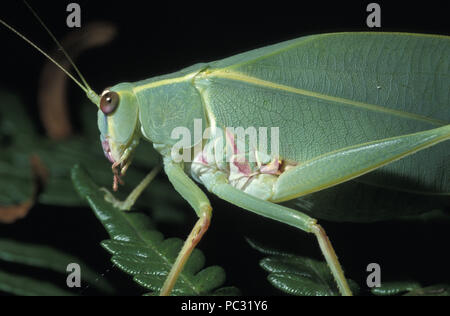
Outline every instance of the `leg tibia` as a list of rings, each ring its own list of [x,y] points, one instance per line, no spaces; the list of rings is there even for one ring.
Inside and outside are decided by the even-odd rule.
[[[192,207],[196,212],[199,218],[197,222],[186,240],[178,256],[167,277],[161,290],[160,294],[165,296],[170,294],[184,266],[192,252],[207,230],[209,226],[212,214],[212,209],[209,201],[204,193],[184,172],[180,165],[173,163],[170,159],[166,158],[164,161],[164,167],[167,175],[170,181],[176,190]]]
[[[161,296],[165,296],[169,295],[173,288],[185,264],[190,256],[192,252],[203,236],[207,230],[209,226],[211,218],[211,210],[204,212],[205,215],[199,218],[191,232],[187,238],[170,272],[165,281],[160,293]]]
[[[329,266],[334,277],[338,287],[341,294],[345,296],[351,296],[352,294],[345,277],[337,256],[327,235],[325,231],[321,226],[317,224],[313,224],[311,228],[317,239],[321,250]]]
[[[161,167],[159,166],[153,169],[135,188],[128,196],[125,201],[121,201],[116,199],[113,194],[106,189],[102,188],[105,193],[105,200],[111,203],[115,207],[121,210],[129,211],[135,203],[136,201],[145,189],[151,182],[156,176],[161,169]]]
[[[306,232],[314,233],[317,238],[321,250],[328,264],[335,279],[341,294],[347,296],[351,295],[351,291],[345,278],[337,257],[333,248],[325,232],[321,226],[317,224],[316,220],[298,211],[267,201],[256,198],[236,189],[227,183],[221,183],[211,186],[212,192],[227,201],[255,213],[278,221],[298,228]]]

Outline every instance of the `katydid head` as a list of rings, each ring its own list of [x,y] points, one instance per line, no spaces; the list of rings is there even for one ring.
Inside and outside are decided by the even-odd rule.
[[[58,67],[75,83],[86,93],[87,98],[99,108],[98,117],[98,123],[101,134],[101,139],[104,152],[113,165],[114,179],[114,189],[117,190],[117,185],[120,180],[120,176],[124,174],[131,161],[131,155],[138,143],[140,135],[140,129],[138,121],[138,110],[137,101],[132,89],[132,84],[123,83],[106,90],[99,96],[92,90],[71,58],[34,10],[24,1],[26,5],[64,54],[69,62],[73,66],[81,81],[77,80],[70,72],[30,40],[0,18],[0,23],[18,36],[38,51]],[[119,166],[120,171],[116,171]]]
[[[125,173],[131,162],[132,154],[138,144],[141,135],[138,116],[138,107],[137,100],[133,92],[131,83],[121,83],[103,91],[98,104],[99,109],[98,114],[98,125],[100,132],[100,137],[103,149],[105,155],[112,164],[112,168],[114,173],[114,190],[116,190],[121,175]]]

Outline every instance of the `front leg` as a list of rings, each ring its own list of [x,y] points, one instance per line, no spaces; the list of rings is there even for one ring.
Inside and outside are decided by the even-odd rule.
[[[123,202],[115,198],[113,194],[108,190],[104,188],[100,189],[105,192],[105,200],[111,203],[114,207],[125,211],[129,211],[135,203],[144,190],[151,182],[156,176],[161,169],[161,165],[153,169],[139,184],[128,196]]]

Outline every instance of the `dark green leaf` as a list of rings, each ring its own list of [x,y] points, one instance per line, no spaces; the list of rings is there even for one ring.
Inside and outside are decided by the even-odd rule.
[[[446,284],[442,284],[424,287],[422,287],[419,283],[412,281],[402,281],[400,282],[384,282],[380,287],[371,289],[372,294],[379,296],[391,296],[395,295],[414,296],[450,296],[450,285]]]
[[[0,141],[4,138],[9,138],[9,142],[20,148],[28,148],[33,147],[33,142],[36,132],[32,122],[24,109],[24,107],[20,98],[7,91],[0,91]]]
[[[61,289],[50,283],[26,277],[0,271],[0,291],[17,295],[26,296],[72,296],[74,293]]]
[[[120,211],[104,200],[104,194],[81,167],[77,165],[72,170],[72,177],[75,187],[82,197],[86,198],[94,212],[109,234],[112,239],[102,242],[102,246],[113,255],[112,260],[117,267],[131,275],[137,283],[150,290],[157,293],[162,287],[163,283],[171,268],[184,242],[177,238],[164,239],[163,235],[155,229],[147,215],[141,213]],[[232,288],[224,288],[217,290],[225,281],[225,272],[221,267],[211,266],[203,269],[205,262],[204,256],[200,250],[195,249],[186,264],[173,290],[172,295],[219,295],[223,293],[238,293]]]
[[[22,203],[31,199],[33,194],[34,187],[33,178],[30,162],[30,157],[22,152],[9,150],[0,151],[0,179],[4,179],[0,181],[0,206],[15,205]]]
[[[313,259],[297,256],[280,251],[267,248],[254,241],[247,239],[251,246],[262,253],[272,255],[269,257],[263,258],[260,262],[260,266],[269,273],[268,280],[273,286],[286,293],[299,296],[335,296],[340,295],[332,274],[327,264]],[[357,284],[351,280],[348,281],[354,295],[359,292],[359,288]]]
[[[450,285],[446,284],[441,284],[439,285],[435,285],[422,288],[415,289],[405,295],[406,296],[450,296]]]
[[[36,244],[29,244],[10,240],[0,239],[0,259],[8,262],[26,265],[39,268],[48,269],[63,274],[67,273],[66,268],[69,263],[76,263],[81,266],[82,271],[81,275],[82,281],[88,282],[90,284],[107,293],[112,293],[112,287],[104,278],[100,278],[98,274],[89,267],[88,265],[78,258],[74,257],[63,252],[49,247]]]

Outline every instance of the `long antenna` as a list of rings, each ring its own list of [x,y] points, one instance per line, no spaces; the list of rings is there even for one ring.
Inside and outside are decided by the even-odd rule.
[[[73,75],[56,61],[30,40],[4,21],[0,19],[0,23],[17,35],[33,47],[52,62],[59,68],[81,88],[85,92],[87,96],[95,105],[99,106],[99,101],[100,97],[92,90],[71,58],[53,34],[47,27],[30,5],[28,4],[26,0],[22,0],[35,17],[41,25],[47,32],[60,49],[64,54],[67,59],[74,68],[77,73],[81,79],[82,83],[76,79]]]
[[[84,86],[76,79],[62,66],[35,44],[11,26],[5,22],[1,19],[0,18],[0,23],[2,24],[11,31],[21,38],[30,45],[51,61],[63,71],[69,77],[87,94],[88,94],[88,90],[89,89]]]
[[[64,54],[67,59],[74,68],[77,73],[88,90],[92,90],[81,73],[78,68],[75,64],[72,59],[53,34],[38,15],[34,9],[30,6],[26,0],[23,0],[25,4],[35,17],[42,26],[47,32]]]

